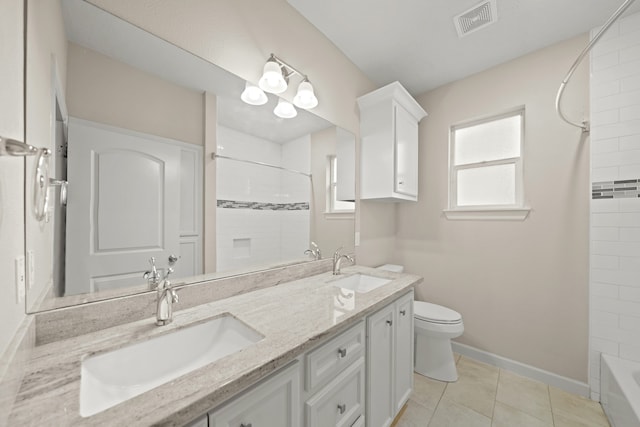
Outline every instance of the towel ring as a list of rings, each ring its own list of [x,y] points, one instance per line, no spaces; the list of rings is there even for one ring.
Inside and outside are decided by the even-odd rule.
[[[38,221],[46,220],[48,223],[49,195],[49,186],[50,182],[49,173],[49,162],[51,151],[46,148],[39,148],[36,157],[36,163],[34,180],[33,185],[33,201],[34,215]]]

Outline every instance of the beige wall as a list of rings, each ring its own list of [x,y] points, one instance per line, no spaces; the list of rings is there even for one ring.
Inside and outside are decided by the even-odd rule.
[[[327,183],[326,178],[327,174],[328,156],[336,154],[337,133],[335,126],[330,128],[311,134],[311,169],[313,189],[312,193],[313,201],[311,205],[312,210],[310,239],[318,245],[324,258],[329,258],[338,247],[343,246],[343,253],[354,253],[354,216],[348,217],[337,215],[326,215]]]
[[[424,276],[424,282],[417,290],[417,298],[449,306],[462,314],[466,329],[459,342],[583,382],[587,381],[588,281],[589,157],[588,141],[580,143],[580,131],[561,123],[554,110],[555,93],[569,66],[588,41],[585,35],[544,49],[424,94],[417,99],[429,114],[420,127],[420,190],[418,203],[397,204],[397,254],[394,261],[404,264],[409,272]],[[449,126],[455,123],[504,111],[521,105],[526,105],[524,158],[525,198],[532,210],[526,221],[451,221],[444,218],[442,211],[448,204],[448,150]],[[588,66],[582,66],[573,79],[565,95],[565,113],[578,121],[588,116]]]
[[[20,158],[0,157],[0,285],[4,291],[3,296],[0,300],[0,359],[0,377],[5,360],[3,356],[16,330],[25,317],[24,303],[16,303],[15,270],[15,257],[24,254],[24,195],[23,190],[24,160]],[[0,2],[0,54],[3,64],[0,68],[0,136],[22,141],[24,137],[23,94],[23,0],[8,0]]]
[[[185,88],[73,43],[68,43],[67,106],[71,116],[199,145],[203,145],[204,133],[203,93]]]

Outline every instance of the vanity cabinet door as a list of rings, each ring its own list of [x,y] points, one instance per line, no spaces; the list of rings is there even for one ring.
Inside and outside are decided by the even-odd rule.
[[[296,363],[262,383],[250,389],[231,402],[209,414],[209,427],[295,427],[299,426],[300,390],[300,364]]]
[[[394,307],[392,303],[368,318],[367,371],[368,384],[367,389],[367,425],[374,427],[385,427],[390,425],[393,420],[393,407],[392,403],[393,383],[393,354],[394,332],[393,324],[394,318]]]
[[[413,292],[410,292],[369,317],[367,321],[367,379],[368,383],[367,392],[367,427],[389,427],[408,399],[413,386]]]
[[[397,301],[394,305],[396,321],[395,324],[395,361],[394,365],[395,373],[395,392],[394,396],[395,406],[395,413],[399,412],[408,399],[413,387],[413,344],[414,340],[413,317],[413,294],[408,294]]]
[[[363,418],[365,402],[364,389],[365,385],[364,358],[361,357],[320,391],[306,402],[306,427],[322,427],[326,426],[349,427]]]

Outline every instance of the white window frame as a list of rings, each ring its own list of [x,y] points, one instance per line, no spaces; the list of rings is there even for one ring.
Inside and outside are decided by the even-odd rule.
[[[348,216],[351,217],[355,214],[355,202],[353,202],[353,209],[336,209],[335,204],[337,200],[337,181],[332,180],[335,175],[335,170],[337,159],[337,155],[327,155],[326,192],[326,209],[325,213],[327,216],[342,217]]]
[[[524,220],[531,209],[525,206],[524,187],[524,175],[523,171],[524,155],[525,107],[519,107],[507,112],[451,126],[450,131],[449,156],[449,207],[443,211],[447,219],[471,219],[476,220],[480,219],[499,220]],[[520,140],[520,155],[516,157],[458,165],[455,164],[455,134],[458,130],[483,124],[519,115],[521,119]],[[457,206],[457,179],[458,171],[468,169],[474,169],[511,164],[515,166],[515,204]]]

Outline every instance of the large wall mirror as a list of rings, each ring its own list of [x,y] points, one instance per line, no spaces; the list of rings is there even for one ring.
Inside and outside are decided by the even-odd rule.
[[[272,95],[264,106],[247,105],[239,98],[247,82],[221,68],[81,0],[28,0],[26,40],[26,112],[27,142],[50,148],[50,156],[27,166],[25,191],[27,200],[26,243],[28,263],[27,312],[35,312],[149,291],[152,285],[142,275],[152,268],[148,261],[153,256],[159,275],[172,266],[174,284],[186,284],[313,260],[306,252],[313,241],[327,257],[339,246],[354,251],[353,179],[355,136],[308,111],[300,110],[295,118],[283,119],[272,114],[278,98]]]

